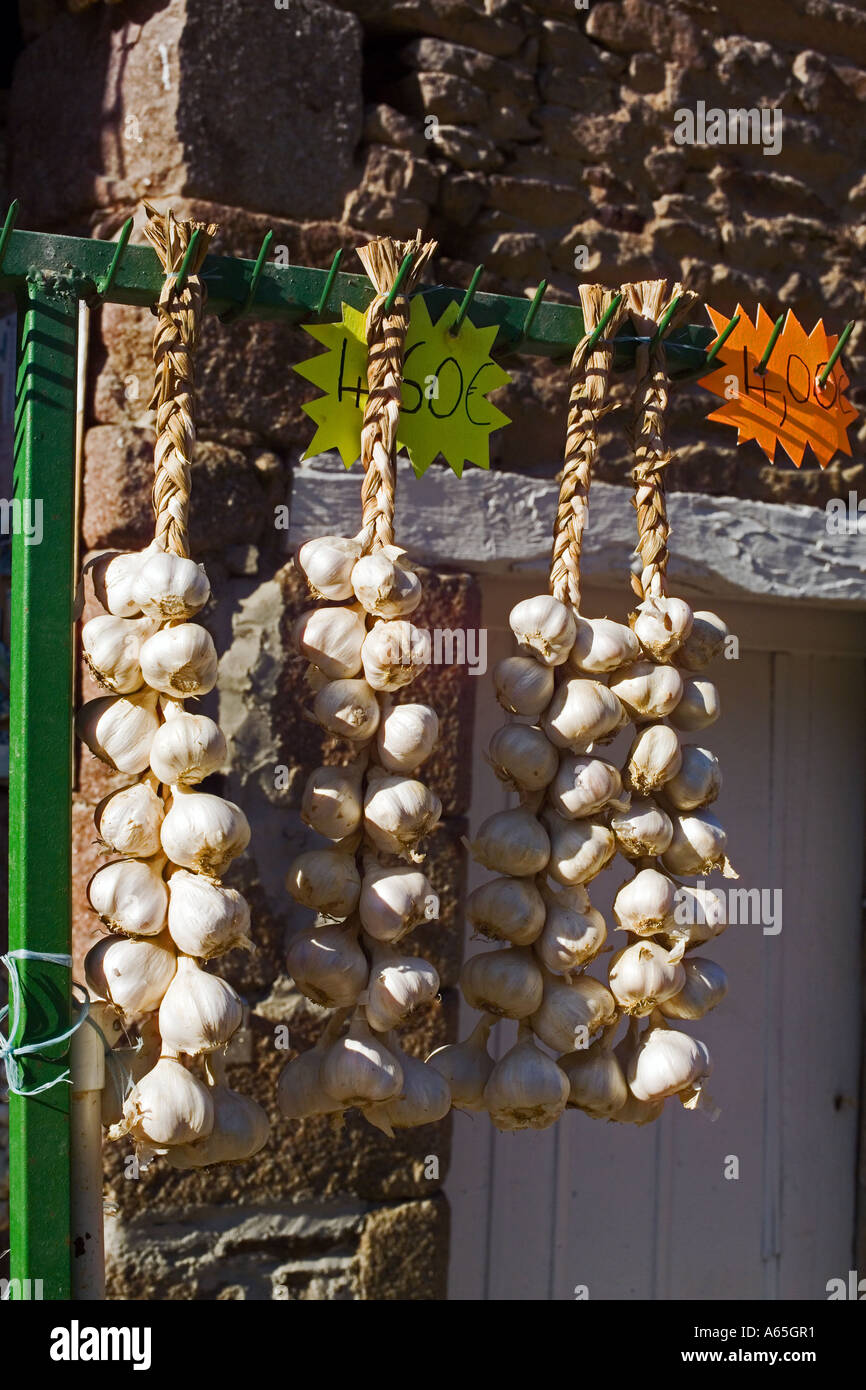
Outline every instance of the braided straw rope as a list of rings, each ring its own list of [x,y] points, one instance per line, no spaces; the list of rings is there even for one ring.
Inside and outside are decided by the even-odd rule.
[[[195,399],[194,362],[207,290],[197,275],[217,228],[216,224],[177,221],[170,210],[164,215],[145,201],[148,220],[144,229],[167,274],[156,309],[157,321],[153,344],[155,383],[150,408],[156,408],[155,474],[152,497],[156,517],[155,541],[164,550],[188,557],[188,519],[192,458],[195,445],[194,403]],[[183,292],[178,295],[175,280],[194,231],[202,231]]]
[[[409,294],[438,245],[434,240],[422,244],[420,229],[414,240],[404,242],[380,238],[358,249],[358,254],[377,292],[365,315],[365,333],[368,349],[367,374],[368,393],[361,432],[361,458],[364,474],[362,489],[362,528],[358,536],[364,554],[393,542],[396,472],[396,439],[399,419],[404,351],[410,318]],[[413,256],[412,264],[389,312],[385,313],[385,301],[394,284],[402,261],[410,251]]]
[[[579,290],[584,321],[584,335],[576,346],[572,359],[565,456],[561,476],[550,571],[550,593],[559,600],[570,603],[576,612],[580,606],[580,561],[582,538],[588,512],[588,498],[593,464],[598,450],[598,421],[614,406],[606,401],[613,355],[613,339],[626,314],[624,298],[606,326],[605,334],[587,356],[587,349],[592,333],[614,300],[616,292],[605,290],[602,286],[582,285]]]
[[[650,348],[649,342],[638,343],[636,349],[636,382],[633,400],[633,416],[630,434],[635,463],[632,476],[635,489],[634,504],[637,510],[638,550],[641,561],[641,575],[632,575],[632,587],[640,599],[665,594],[669,531],[664,486],[664,470],[672,457],[665,440],[665,414],[669,398],[669,383],[663,339]],[[677,282],[667,294],[667,280],[628,283],[624,289],[636,334],[650,340],[671,303],[679,297],[680,304],[666,327],[665,337],[689,315],[699,296]]]

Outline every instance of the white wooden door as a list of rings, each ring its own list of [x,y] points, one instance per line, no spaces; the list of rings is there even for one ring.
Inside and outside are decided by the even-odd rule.
[[[485,1118],[455,1113],[453,1157],[446,1189],[452,1208],[450,1299],[566,1300],[583,1284],[590,1299],[824,1299],[827,1281],[852,1268],[860,1031],[860,957],[864,824],[864,679],[866,617],[802,605],[737,603],[703,594],[692,603],[718,610],[741,640],[739,660],[718,660],[711,673],[721,692],[722,718],[700,738],[720,755],[725,783],[717,807],[743,887],[782,891],[782,930],[766,935],[761,924],[731,926],[709,951],[729,972],[729,995],[710,1017],[686,1028],[708,1044],[716,1064],[710,1088],[722,1112],[715,1124],[670,1102],[658,1124],[641,1128],[608,1124],[570,1110],[552,1130],[499,1135]],[[476,726],[472,827],[508,800],[481,756],[490,734],[503,720],[486,677],[480,684]],[[535,577],[484,581],[490,667],[512,648],[506,620],[511,603],[537,590]],[[582,607],[589,614],[625,617],[627,597],[588,589]],[[612,926],[610,899],[627,874],[618,866],[594,881],[591,897]],[[515,1025],[504,1023],[493,1032],[497,1055],[513,1043]],[[463,1004],[461,1036],[476,1016]],[[473,867],[472,886],[488,875]],[[483,948],[467,939],[467,952]]]

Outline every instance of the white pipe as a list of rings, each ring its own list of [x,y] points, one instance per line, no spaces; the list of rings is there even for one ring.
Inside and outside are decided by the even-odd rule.
[[[86,1021],[74,1032],[70,1053],[71,1094],[70,1098],[72,1287],[73,1299],[83,1301],[99,1301],[105,1298],[102,1145],[102,1092],[105,1082],[105,1059],[103,1038],[98,1028],[102,1029],[102,1011],[111,1007],[91,1000],[90,1015],[97,1027]]]

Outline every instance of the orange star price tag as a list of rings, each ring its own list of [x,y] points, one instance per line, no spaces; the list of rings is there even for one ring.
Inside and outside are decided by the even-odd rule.
[[[707,418],[738,428],[738,444],[754,439],[773,463],[778,443],[797,467],[801,466],[808,446],[824,469],[837,451],[852,455],[847,430],[859,413],[843,395],[850,381],[838,359],[822,389],[818,382],[838,338],[826,333],[821,319],[808,335],[790,309],[763,373],[758,369],[774,328],[774,322],[760,305],[754,325],[738,304],[739,321],[714,360],[712,371],[698,383],[725,402]],[[718,336],[732,320],[707,307]]]

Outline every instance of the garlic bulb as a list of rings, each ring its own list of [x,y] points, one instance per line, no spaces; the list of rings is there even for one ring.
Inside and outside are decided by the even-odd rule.
[[[592,619],[578,617],[576,637],[569,661],[571,667],[583,673],[593,675],[606,673],[638,659],[640,652],[640,645],[637,638],[629,627],[606,618]]]
[[[386,1101],[398,1095],[403,1083],[402,1069],[398,1060],[381,1039],[374,1034],[361,1015],[353,1019],[346,1036],[331,1043],[324,1056],[321,1068],[321,1079],[325,1091],[345,1108]]]
[[[440,818],[442,808],[439,798],[424,784],[419,781],[401,776],[381,773],[375,777],[371,769],[364,801],[364,826],[369,838],[379,850],[418,862],[424,857],[417,850],[418,843],[433,831]]]
[[[162,824],[161,839],[164,852],[173,864],[215,877],[220,877],[232,860],[245,851],[250,839],[250,828],[244,813],[236,804],[215,795],[173,786],[172,802]]]
[[[534,657],[546,667],[559,666],[565,662],[574,643],[576,632],[575,619],[571,609],[558,599],[545,594],[526,599],[518,603],[511,611],[509,619],[510,625],[521,651]]]
[[[632,798],[630,807],[627,811],[614,813],[610,820],[610,826],[615,836],[618,849],[627,858],[655,857],[662,854],[671,843],[673,836],[673,825],[667,813],[650,797],[640,798]]]
[[[536,717],[547,707],[554,692],[554,674],[552,668],[542,665],[532,657],[510,656],[498,662],[494,669],[493,676],[496,695],[499,702],[508,712],[518,715]]]
[[[218,660],[213,640],[205,628],[196,623],[186,622],[173,626],[165,627],[146,640],[142,645],[140,653],[141,670],[147,685],[163,694],[183,698],[204,695],[214,688],[218,673]]]
[[[697,732],[712,724],[719,718],[721,710],[718,692],[714,684],[707,680],[687,679],[683,684],[682,695],[676,707],[671,713],[671,722],[677,729],[687,732]]]
[[[628,1097],[622,1107],[608,1117],[612,1121],[618,1123],[630,1123],[640,1126],[655,1122],[662,1113],[664,1106],[664,1101],[649,1103],[637,1100],[629,1091]]]
[[[701,671],[721,652],[729,632],[724,621],[715,614],[708,611],[696,611],[694,615],[694,620],[690,634],[677,652],[675,658],[677,665],[688,671]]]
[[[131,935],[152,937],[158,935],[165,925],[169,891],[161,875],[166,861],[159,855],[151,860],[116,860],[98,869],[88,883],[87,894],[90,905],[108,927],[113,931]]]
[[[648,1028],[638,1043],[627,1072],[629,1087],[636,1099],[652,1103],[678,1093],[687,1088],[695,1088],[711,1073],[712,1065],[708,1050],[703,1043],[682,1032],[662,1026]]]
[[[95,698],[82,705],[77,714],[75,724],[77,734],[94,754],[116,771],[135,776],[147,769],[151,744],[159,726],[159,721],[156,709],[158,696],[154,690],[145,689],[136,694]]]
[[[518,946],[531,944],[538,937],[545,922],[545,905],[541,894],[533,878],[497,877],[474,889],[467,898],[466,915],[474,930],[487,938],[504,940]]]
[[[690,607],[683,599],[661,595],[651,595],[639,603],[633,624],[633,630],[643,649],[656,662],[665,662],[683,645],[692,629],[693,615]]]
[[[222,1084],[215,1084],[209,1088],[214,1110],[214,1123],[210,1135],[187,1144],[171,1147],[166,1155],[169,1166],[182,1170],[201,1168],[217,1163],[238,1162],[252,1157],[264,1147],[270,1135],[270,1122],[264,1109],[254,1100]]]
[[[508,723],[494,733],[489,744],[488,759],[497,777],[523,791],[537,791],[547,786],[556,773],[558,764],[557,751],[540,728],[520,723]]]
[[[243,1020],[243,1006],[239,996],[228,982],[201,969],[194,958],[180,955],[177,964],[177,971],[162,1000],[159,1010],[159,1030],[165,1050],[195,1056],[225,1046]]]
[[[328,733],[354,741],[363,741],[372,737],[378,727],[380,715],[380,707],[374,692],[364,679],[340,679],[329,682],[321,687],[314,699],[313,710],[316,719]]]
[[[494,1067],[494,1062],[487,1049],[492,1020],[486,1017],[482,1017],[468,1038],[462,1043],[446,1045],[435,1050],[426,1060],[426,1064],[440,1073],[448,1083],[453,1107],[467,1111],[478,1111],[484,1109],[484,1088]]]
[[[610,991],[603,984],[589,976],[583,976],[567,981],[550,974],[545,974],[542,1002],[529,1021],[534,1032],[539,1039],[558,1052],[567,1052],[579,1047],[586,1036],[610,1025],[616,1019],[616,1006]]]
[[[644,868],[619,889],[613,904],[613,913],[619,928],[643,937],[670,929],[674,922],[675,896],[676,890],[671,880],[655,868]]]
[[[386,770],[395,773],[412,773],[430,756],[437,742],[439,731],[439,721],[436,712],[428,705],[417,703],[406,703],[393,706],[383,714],[378,730],[376,743],[379,760]]]
[[[314,597],[335,601],[342,601],[352,597],[352,573],[361,551],[360,543],[355,540],[338,536],[325,536],[309,540],[300,547],[296,557],[297,567],[304,576]]]
[[[660,1005],[660,1012],[667,1017],[689,1020],[702,1018],[718,1004],[727,992],[727,978],[725,970],[713,960],[696,956],[685,958],[683,964],[686,979],[682,989]]]
[[[129,619],[106,615],[101,615],[91,619],[82,627],[81,634],[83,652],[89,669],[99,684],[115,693],[126,694],[139,690],[143,683],[139,657],[142,643],[154,632],[156,624],[149,618]]]
[[[660,720],[671,714],[682,697],[684,683],[681,675],[673,666],[659,665],[645,660],[638,661],[618,672],[611,678],[610,689],[615,693],[634,720]]]
[[[176,957],[173,945],[165,932],[154,939],[133,939],[122,936],[107,936],[96,942],[87,953],[84,964],[87,983],[100,997],[109,1001],[124,1013],[133,1014],[157,1009],[176,971]]]
[[[332,607],[309,610],[298,619],[293,630],[294,643],[299,651],[331,680],[355,677],[361,668],[361,650],[367,632],[363,620],[352,608]]]
[[[326,1031],[315,1046],[288,1062],[278,1078],[277,1101],[281,1114],[287,1119],[298,1119],[339,1111],[342,1104],[325,1093],[322,1081],[322,1065],[329,1040]]]
[[[140,614],[140,607],[132,596],[135,578],[140,567],[150,555],[159,550],[155,542],[142,552],[106,552],[98,557],[90,566],[96,595],[103,608],[115,617],[130,618]]]
[[[585,753],[591,745],[612,735],[620,728],[624,719],[623,707],[615,694],[601,682],[585,678],[573,677],[561,683],[555,691],[542,721],[544,730],[551,742],[561,749],[569,749],[575,753]]]
[[[662,857],[662,863],[669,872],[679,875],[707,874],[719,868],[726,877],[738,877],[725,854],[727,839],[726,833],[717,818],[706,809],[696,812],[677,815],[673,817],[673,836],[670,844]]]
[[[717,797],[721,788],[721,772],[718,760],[711,751],[694,745],[686,745],[682,751],[682,765],[680,770],[664,787],[665,798],[675,808],[682,811],[692,810],[710,803]]]
[[[412,682],[429,664],[431,652],[429,634],[404,619],[378,621],[364,639],[361,653],[365,679],[374,690],[396,690]]]
[[[548,792],[548,803],[559,815],[567,819],[577,819],[593,816],[610,804],[627,808],[628,798],[618,802],[622,792],[622,780],[616,768],[604,760],[583,754],[567,754],[561,759],[558,771]]]
[[[476,955],[465,961],[460,974],[460,986],[467,1003],[480,1012],[517,1019],[525,1018],[534,1013],[541,1003],[543,992],[543,977],[529,950],[524,948],[507,947]]]
[[[625,1076],[608,1040],[604,1036],[584,1048],[568,1052],[558,1058],[558,1064],[569,1081],[568,1105],[579,1109],[596,1118],[610,1118],[625,1105],[629,1092]]]
[[[143,781],[106,796],[97,806],[93,817],[102,845],[119,854],[148,859],[158,853],[160,848],[160,829],[164,813],[163,802],[149,781]]]
[[[357,922],[324,922],[295,932],[288,948],[286,960],[288,970],[298,990],[315,1003],[332,1009],[354,1005],[367,983],[369,969],[367,959],[359,943]]]
[[[145,558],[135,572],[132,587],[132,597],[143,613],[164,621],[177,621],[191,618],[203,608],[210,595],[210,585],[202,566],[190,559],[170,552],[158,550]]]
[[[555,892],[548,888],[542,889],[546,912],[543,929],[534,943],[534,953],[549,972],[569,978],[580,970],[598,954],[605,942],[607,933],[603,915],[591,907],[585,890],[579,887],[572,889],[563,888]]]
[[[192,786],[221,769],[227,757],[227,747],[224,735],[214,720],[204,715],[187,713],[175,706],[168,705],[166,721],[157,730],[150,747],[150,767],[160,782],[166,785]]]
[[[422,596],[421,581],[408,565],[405,552],[393,545],[386,545],[377,551],[360,557],[352,569],[351,582],[355,597],[367,612],[379,618],[388,619],[408,616],[418,607]]]
[[[524,877],[539,873],[547,867],[550,851],[550,841],[546,830],[532,813],[522,807],[495,813],[483,822],[476,837],[468,846],[475,861],[496,873]]]
[[[210,1091],[175,1058],[163,1055],[153,1068],[140,1079],[124,1103],[122,1120],[108,1131],[108,1139],[117,1139],[130,1132],[135,1140],[139,1156],[146,1159],[154,1153],[164,1153],[168,1147],[187,1143],[206,1136],[211,1132],[214,1122],[214,1107]]]
[[[307,779],[301,803],[301,819],[320,834],[331,840],[340,840],[354,833],[360,826],[363,814],[360,771],[356,768],[340,766],[322,766],[315,769]]]
[[[587,818],[582,820],[565,820],[554,812],[546,809],[541,816],[550,838],[549,874],[559,883],[568,886],[587,883],[599,874],[616,852],[616,841],[610,828],[600,821]]]
[[[723,890],[682,884],[677,887],[673,923],[667,927],[667,937],[671,944],[682,941],[688,946],[704,943],[722,934],[728,928],[726,895]]]
[[[387,1135],[394,1138],[394,1129],[412,1128],[436,1122],[444,1118],[451,1107],[451,1096],[448,1083],[440,1073],[417,1058],[405,1053],[392,1042],[391,1046],[402,1072],[402,1085],[397,1095],[386,1101],[366,1107],[363,1112],[368,1121]]]
[[[565,1107],[569,1092],[568,1080],[557,1064],[536,1046],[531,1033],[527,1033],[495,1065],[484,1090],[484,1102],[494,1125],[500,1130],[511,1131],[529,1128],[543,1129],[554,1123]]]
[[[173,872],[169,881],[168,931],[177,948],[184,954],[207,960],[238,947],[253,949],[249,936],[250,908],[240,893],[199,874],[182,869]]]
[[[625,772],[626,787],[644,796],[664,785],[679,772],[682,762],[682,751],[676,731],[666,724],[654,723],[641,727],[631,747]]]
[[[659,1004],[680,991],[685,983],[685,974],[682,964],[660,945],[653,940],[643,940],[626,947],[613,956],[609,972],[610,988],[617,1002],[625,1013],[634,1016],[646,1016]]]
[[[348,917],[358,905],[361,881],[353,856],[336,849],[306,851],[295,858],[286,879],[286,887],[298,902],[331,918],[340,919]]]
[[[370,1027],[379,1032],[387,1032],[407,1019],[415,1009],[435,999],[440,989],[439,975],[433,965],[419,957],[398,955],[382,944],[377,944],[374,950],[365,1005],[365,1014]]]
[[[362,881],[358,908],[360,919],[366,933],[375,940],[395,943],[423,922],[435,920],[439,913],[439,900],[426,876],[419,870],[409,867],[389,868],[367,867]]]

